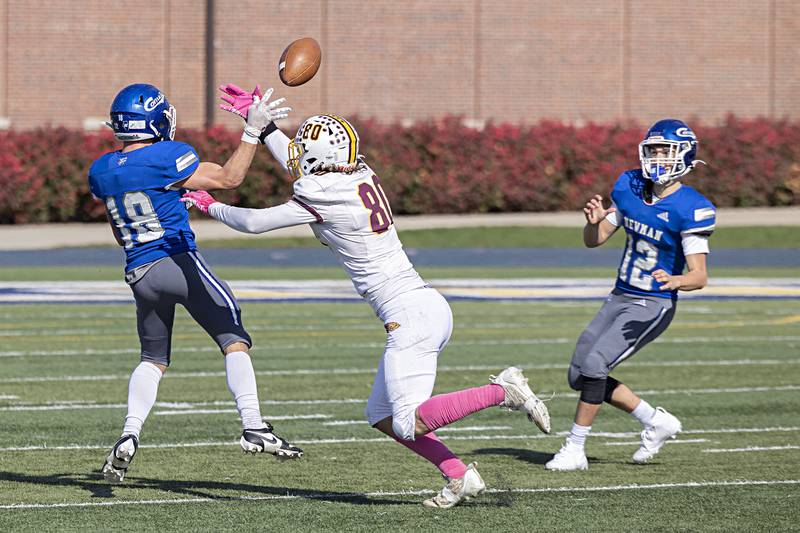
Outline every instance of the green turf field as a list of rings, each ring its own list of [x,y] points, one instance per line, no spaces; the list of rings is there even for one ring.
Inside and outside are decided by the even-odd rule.
[[[616,275],[616,267],[604,268],[515,268],[459,267],[422,267],[417,269],[425,279],[466,278],[505,279],[518,278],[561,278],[565,277],[614,279]],[[15,281],[82,280],[123,280],[123,266],[119,266],[17,267],[0,267],[0,281],[5,282]],[[216,274],[224,280],[279,280],[348,279],[343,269],[338,267],[273,268],[231,267],[221,266],[213,268]],[[765,268],[719,268],[711,266],[710,278],[721,277],[773,278],[800,278],[800,267],[794,268],[769,267]]]
[[[406,248],[447,248],[472,247],[485,248],[508,247],[583,247],[581,228],[549,227],[484,227],[440,228],[425,230],[406,230],[400,225],[398,230]],[[760,227],[719,227],[711,239],[711,248],[800,248],[800,232],[794,226],[764,226]],[[314,237],[290,237],[272,238],[264,237],[216,240],[206,239],[200,231],[197,235],[199,245],[204,248],[268,247],[273,248],[296,247],[315,247],[320,245]],[[624,244],[624,232],[618,231],[605,246],[622,248]],[[117,246],[109,235],[108,247]]]
[[[487,383],[487,376],[511,364],[522,366],[542,395],[557,394],[550,404],[555,436],[543,436],[520,414],[493,409],[479,413],[439,433],[465,461],[475,461],[490,490],[483,497],[451,511],[429,511],[418,503],[444,484],[433,467],[362,423],[362,412],[385,335],[365,304],[243,304],[245,321],[256,343],[253,352],[265,413],[282,433],[306,449],[305,459],[284,464],[269,456],[244,456],[234,442],[240,430],[223,375],[223,361],[203,332],[180,310],[176,321],[173,366],[161,384],[159,399],[143,432],[143,444],[123,487],[105,485],[96,472],[122,425],[128,372],[139,361],[133,305],[17,305],[1,307],[0,440],[0,531],[21,530],[280,530],[444,530],[782,531],[797,529],[800,474],[800,363],[800,301],[683,301],[669,331],[614,374],[656,405],[663,405],[682,419],[685,431],[647,466],[628,462],[638,440],[638,424],[628,416],[604,407],[587,445],[591,470],[581,473],[547,473],[542,466],[559,447],[570,425],[576,398],[565,382],[566,366],[577,335],[597,310],[599,302],[453,303],[456,331],[441,358],[436,393]]]

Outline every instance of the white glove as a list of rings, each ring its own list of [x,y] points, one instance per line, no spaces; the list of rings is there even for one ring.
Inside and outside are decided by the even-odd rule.
[[[262,97],[255,95],[253,97],[253,104],[249,107],[247,115],[247,121],[241,141],[256,145],[259,141],[259,137],[268,124],[275,120],[287,117],[292,108],[286,107],[276,107],[285,102],[285,98],[280,98],[270,102],[268,101],[274,89],[269,88]]]

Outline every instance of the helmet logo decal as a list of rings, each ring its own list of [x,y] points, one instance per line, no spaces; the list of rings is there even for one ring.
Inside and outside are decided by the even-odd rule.
[[[690,139],[696,140],[696,136],[692,130],[687,127],[682,127],[677,129],[675,133],[680,136],[687,137],[692,138]]]
[[[147,98],[144,102],[143,106],[144,106],[145,111],[153,111],[157,106],[163,102],[165,98],[163,93],[159,93],[155,98],[151,97]]]

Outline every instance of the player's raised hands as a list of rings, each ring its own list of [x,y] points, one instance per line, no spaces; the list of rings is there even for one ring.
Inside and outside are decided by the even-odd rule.
[[[260,135],[267,125],[275,120],[287,117],[292,108],[286,107],[277,107],[285,101],[285,98],[280,98],[270,102],[269,99],[272,95],[273,89],[269,88],[262,97],[256,96],[253,97],[253,102],[249,107],[247,113],[247,121],[241,141],[253,144],[257,144]]]
[[[273,92],[273,88],[268,88],[262,97],[254,96],[252,105],[249,108],[247,117],[248,125],[259,126],[262,130],[269,123],[275,120],[286,118],[291,110],[291,107],[277,107],[287,100],[284,98],[279,98],[270,102],[269,100]]]
[[[219,106],[222,110],[230,112],[242,117],[246,120],[249,108],[253,104],[255,96],[261,98],[262,94],[259,85],[256,85],[255,89],[250,93],[234,84],[229,83],[225,85],[220,85],[218,89],[223,93],[220,97],[226,103]]]
[[[210,206],[217,202],[211,194],[202,190],[187,192],[182,196],[181,201],[186,205],[187,209],[193,206],[199,209],[203,213],[207,214]]]
[[[604,209],[602,202],[603,199],[601,195],[593,195],[586,203],[583,209],[584,214],[588,223],[593,224],[597,224],[600,222],[609,214],[616,211],[616,208],[612,207],[608,209]]]

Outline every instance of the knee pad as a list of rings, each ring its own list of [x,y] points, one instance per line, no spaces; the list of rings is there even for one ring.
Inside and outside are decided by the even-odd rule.
[[[606,379],[606,384],[604,402],[610,403],[614,390],[622,383],[612,377],[608,376]]]
[[[606,393],[606,384],[607,378],[594,378],[583,376],[581,376],[582,380],[580,399],[583,402],[595,405],[599,405],[603,403]]]
[[[574,390],[581,390],[582,384],[582,377],[579,371],[576,367],[571,365],[568,371],[568,383],[570,387]]]

